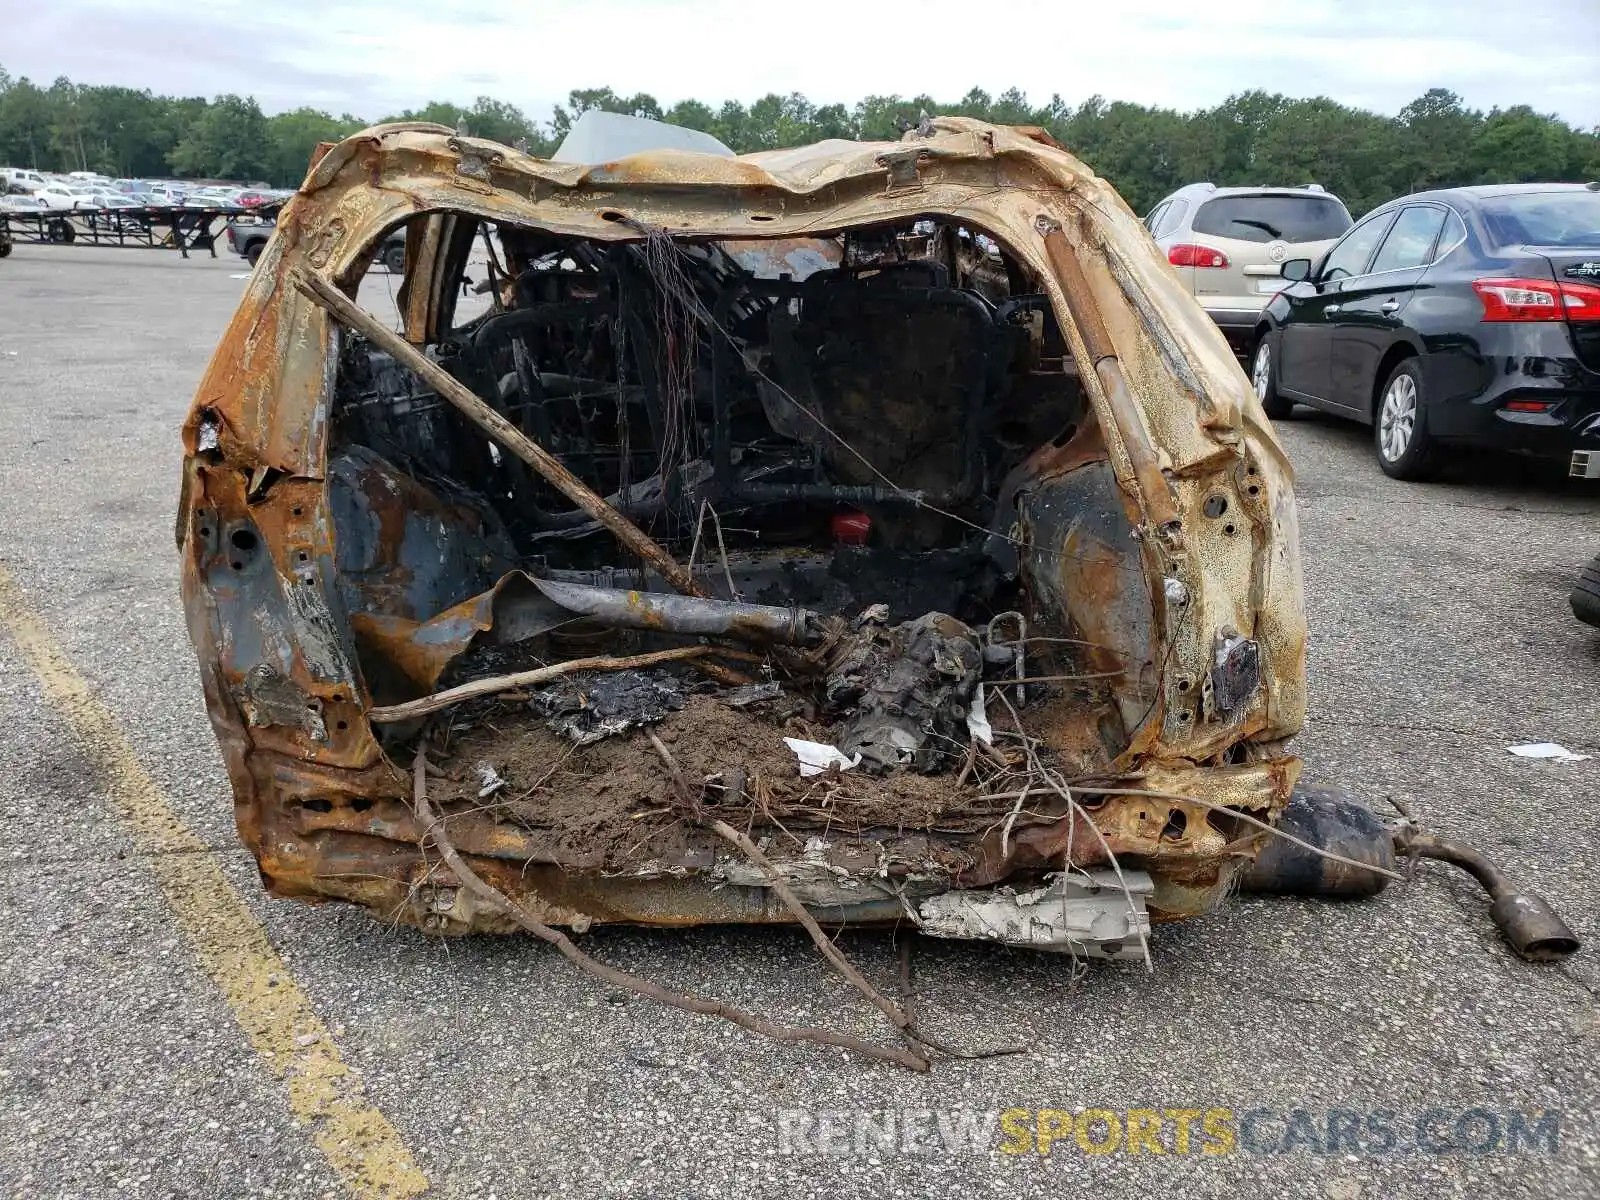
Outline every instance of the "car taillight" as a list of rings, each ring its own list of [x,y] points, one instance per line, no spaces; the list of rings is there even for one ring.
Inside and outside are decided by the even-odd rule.
[[[1559,285],[1563,298],[1566,317],[1570,321],[1600,321],[1600,286],[1564,282]]]
[[[1536,400],[1511,400],[1502,405],[1503,410],[1528,413],[1545,413],[1555,406],[1556,401]]]
[[[1588,284],[1568,283],[1522,278],[1492,278],[1475,280],[1472,285],[1484,308],[1482,320],[1492,322],[1558,321],[1600,321],[1600,287]]]
[[[1167,251],[1170,265],[1181,267],[1224,268],[1228,267],[1229,261],[1225,254],[1212,248],[1191,244],[1175,244]]]

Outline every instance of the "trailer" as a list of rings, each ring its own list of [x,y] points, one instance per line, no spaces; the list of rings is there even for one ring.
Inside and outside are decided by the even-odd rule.
[[[280,203],[249,208],[239,207],[197,208],[174,205],[22,212],[0,210],[0,258],[10,253],[11,244],[69,245],[78,243],[136,249],[174,249],[187,259],[190,250],[205,251],[216,257],[216,243],[230,221],[245,216],[261,217],[277,213]]]

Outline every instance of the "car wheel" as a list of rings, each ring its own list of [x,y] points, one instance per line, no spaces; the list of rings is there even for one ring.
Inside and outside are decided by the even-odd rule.
[[[393,274],[399,275],[404,273],[405,265],[405,251],[403,246],[397,245],[389,248],[384,255],[385,267]]]
[[[67,219],[57,218],[49,222],[47,229],[47,238],[50,242],[62,244],[69,244],[74,241],[76,234],[75,229]]]
[[[0,259],[8,257],[12,251],[12,242],[8,239],[0,239]]]
[[[260,259],[264,250],[265,243],[257,241],[250,244],[246,249],[245,256],[249,264],[253,268],[256,266]]]
[[[1254,391],[1266,414],[1271,420],[1281,420],[1292,417],[1294,402],[1278,393],[1276,384],[1277,365],[1269,337],[1264,334],[1257,344],[1252,359],[1251,380]]]
[[[1373,423],[1375,448],[1380,465],[1386,474],[1396,479],[1413,480],[1428,477],[1435,464],[1436,441],[1427,429],[1423,385],[1418,364],[1412,359],[1399,363],[1386,381],[1378,400]]]
[[[1585,569],[1570,596],[1570,602],[1573,613],[1581,621],[1600,629],[1600,556],[1597,556]]]

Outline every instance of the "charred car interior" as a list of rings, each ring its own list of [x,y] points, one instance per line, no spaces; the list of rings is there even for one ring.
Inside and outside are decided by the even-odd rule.
[[[1395,873],[1390,830],[1305,786],[1287,744],[1304,719],[1304,624],[1291,472],[1238,365],[1112,190],[1043,134],[951,118],[926,122],[899,144],[838,143],[736,158],[669,150],[591,166],[547,162],[429,125],[379,126],[326,151],[288,208],[198,394],[188,425],[179,533],[187,610],[211,713],[233,781],[239,827],[274,895],[347,901],[436,932],[719,922],[908,923],[924,932],[1116,958],[1146,957],[1150,923],[1201,914],[1252,873],[1265,890],[1371,893]],[[408,232],[399,332],[353,302],[374,247],[399,227]],[[1343,850],[1261,874],[1288,812],[1300,843]],[[1550,912],[1527,939],[1562,954],[1577,944]],[[487,310],[467,314],[460,282],[478,254]]]

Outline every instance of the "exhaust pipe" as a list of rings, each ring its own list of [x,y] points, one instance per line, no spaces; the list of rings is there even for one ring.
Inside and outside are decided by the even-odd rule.
[[[1519,955],[1531,961],[1543,962],[1558,961],[1575,953],[1582,946],[1579,940],[1544,898],[1531,893],[1512,891],[1498,868],[1481,853],[1458,841],[1418,832],[1403,826],[1393,834],[1395,851],[1402,856],[1428,858],[1449,863],[1471,874],[1487,891],[1491,899],[1490,918],[1506,940]]]
[[[1455,865],[1475,877],[1491,898],[1490,918],[1515,953],[1530,961],[1553,963],[1579,951],[1581,942],[1547,901],[1534,893],[1513,891],[1500,870],[1486,856],[1461,842],[1419,832],[1409,824],[1393,830],[1342,789],[1304,785],[1296,787],[1277,827],[1318,848],[1370,865],[1374,870],[1332,861],[1282,838],[1271,838],[1241,880],[1242,891],[1346,899],[1370,897],[1383,889],[1388,879],[1377,870],[1393,870],[1398,857],[1429,858]]]

